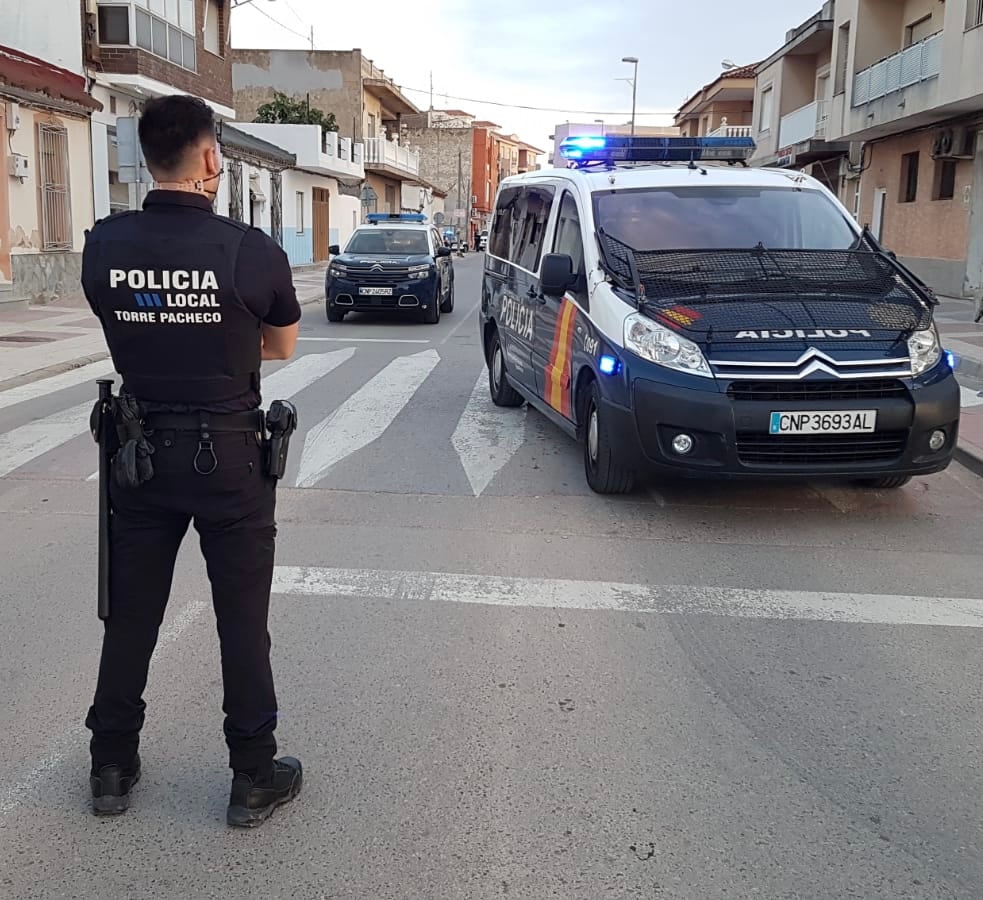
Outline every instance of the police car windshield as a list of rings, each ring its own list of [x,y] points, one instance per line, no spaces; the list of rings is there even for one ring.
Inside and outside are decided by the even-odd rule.
[[[595,194],[595,222],[607,234],[637,251],[738,249],[762,245],[769,249],[845,250],[855,243],[856,235],[843,215],[829,199],[818,191],[789,188],[761,188],[708,186],[628,190]]]
[[[423,230],[407,229],[387,229],[367,228],[356,232],[352,237],[346,249],[346,253],[372,254],[426,255],[430,253],[427,232]]]

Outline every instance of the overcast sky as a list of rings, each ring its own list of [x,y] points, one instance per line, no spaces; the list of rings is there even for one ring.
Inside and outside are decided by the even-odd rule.
[[[564,122],[625,122],[630,119],[631,86],[617,78],[631,76],[633,67],[620,61],[625,56],[638,56],[638,124],[671,124],[665,114],[675,111],[683,100],[719,74],[722,59],[742,65],[762,60],[783,44],[785,33],[821,9],[821,0],[748,0],[740,5],[722,0],[704,0],[698,3],[662,0],[611,0],[590,4],[556,3],[537,11],[528,0],[495,0],[478,4],[475,0],[374,0],[342,4],[320,0],[254,0],[232,12],[233,47],[297,49],[311,46],[304,37],[313,25],[316,49],[343,50],[358,47],[399,84],[418,107],[427,108],[431,70],[436,108],[459,108],[491,120],[548,152],[553,125]],[[537,112],[516,108],[516,104],[565,110]],[[585,114],[575,110],[599,111],[608,115]],[[481,100],[506,104],[492,107]]]

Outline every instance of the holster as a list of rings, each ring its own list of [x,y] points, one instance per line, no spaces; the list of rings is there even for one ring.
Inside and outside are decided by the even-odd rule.
[[[274,400],[266,416],[266,425],[270,436],[264,440],[265,455],[264,460],[266,474],[279,480],[285,474],[291,436],[297,428],[298,420],[296,409],[289,401]]]

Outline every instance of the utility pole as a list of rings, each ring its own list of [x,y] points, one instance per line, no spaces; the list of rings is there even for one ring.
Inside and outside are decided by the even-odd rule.
[[[634,74],[631,82],[633,91],[632,96],[631,136],[632,140],[635,135],[636,105],[637,89],[637,77],[639,60],[637,57],[629,56],[621,60],[626,63],[633,64],[634,68]]]
[[[429,108],[432,113],[434,108],[433,103],[433,72],[431,69],[430,74],[430,103]]]
[[[315,50],[314,29],[313,24],[310,29],[310,40],[311,50],[313,51]]]

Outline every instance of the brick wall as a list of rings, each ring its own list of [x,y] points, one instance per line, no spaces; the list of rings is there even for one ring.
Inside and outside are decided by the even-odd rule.
[[[966,188],[973,184],[973,161],[956,161],[955,197],[947,200],[933,200],[937,160],[931,158],[934,130],[900,136],[874,144],[867,151],[871,153],[869,170],[863,174],[860,223],[872,223],[875,189],[883,188],[887,190],[882,237],[886,246],[903,256],[955,260],[965,259],[968,237],[970,207],[965,196]],[[913,202],[901,202],[902,155],[913,152],[919,152],[917,199]]]
[[[882,237],[884,245],[895,252],[941,294],[959,296],[962,292],[967,259],[974,174],[974,163],[969,160],[956,161],[954,195],[952,199],[932,199],[935,195],[937,161],[932,159],[931,153],[935,130],[930,130],[895,137],[869,146],[870,166],[862,176],[860,224],[872,223],[875,191],[886,189]],[[901,202],[903,155],[914,152],[919,153],[917,194],[914,202]]]
[[[196,0],[196,56],[197,72],[190,71],[142,49],[132,48],[101,47],[101,69],[106,73],[139,74],[228,107],[233,107],[232,70],[232,54],[229,48],[224,48],[224,58],[205,50],[200,23],[204,21],[206,0]],[[227,32],[228,4],[222,4],[222,34]]]

